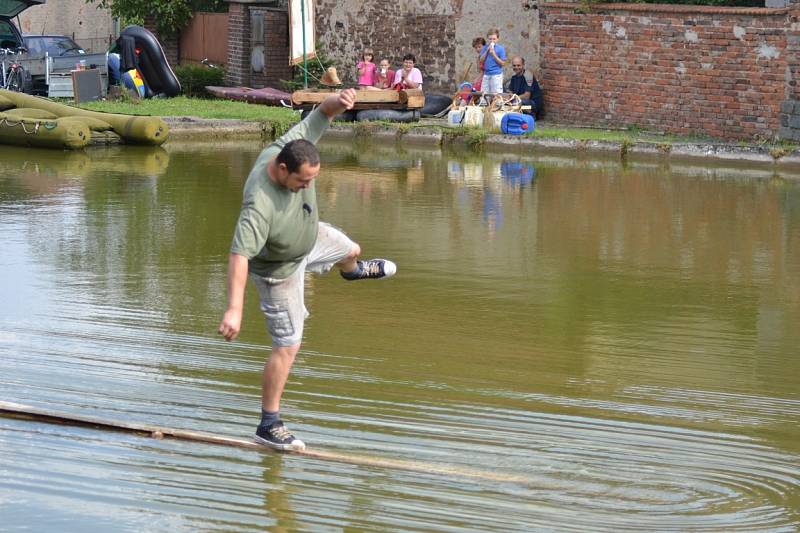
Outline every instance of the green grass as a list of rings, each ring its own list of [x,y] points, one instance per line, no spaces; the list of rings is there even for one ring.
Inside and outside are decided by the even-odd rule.
[[[193,116],[212,119],[236,119],[269,122],[297,122],[301,113],[287,108],[254,104],[220,99],[203,99],[180,96],[172,98],[135,100],[127,98],[116,100],[100,101],[81,104],[79,107],[95,111],[140,115],[165,116]]]
[[[630,132],[622,131],[582,128],[574,128],[552,127],[541,126],[537,125],[533,132],[525,136],[533,137],[552,138],[593,141],[619,141],[630,138]]]

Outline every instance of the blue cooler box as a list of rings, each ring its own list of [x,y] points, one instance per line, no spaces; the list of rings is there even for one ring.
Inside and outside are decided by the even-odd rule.
[[[533,116],[521,113],[512,112],[507,114],[502,118],[501,125],[501,130],[503,134],[521,135],[527,133],[533,132],[535,123]]]

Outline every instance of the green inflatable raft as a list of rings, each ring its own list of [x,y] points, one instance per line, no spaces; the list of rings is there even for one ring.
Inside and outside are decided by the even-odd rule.
[[[89,111],[62,104],[43,98],[0,89],[0,143],[13,145],[77,149],[88,145],[92,140],[92,131],[112,131],[126,143],[158,146],[167,140],[169,128],[161,117],[137,116]]]

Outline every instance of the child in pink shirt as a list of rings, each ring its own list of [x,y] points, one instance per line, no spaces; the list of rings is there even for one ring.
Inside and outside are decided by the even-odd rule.
[[[358,74],[358,84],[360,88],[373,87],[375,80],[376,65],[373,61],[374,54],[371,48],[365,48],[362,57],[362,61],[357,62]]]

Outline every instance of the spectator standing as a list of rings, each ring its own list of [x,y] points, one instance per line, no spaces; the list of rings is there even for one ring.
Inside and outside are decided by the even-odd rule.
[[[480,91],[482,86],[482,81],[484,73],[484,62],[481,58],[481,51],[486,44],[486,40],[480,36],[473,39],[472,46],[475,51],[477,58],[478,75],[467,89],[462,91],[459,95],[462,101],[467,104],[470,102],[472,95],[472,91]]]
[[[482,37],[476,37],[472,42],[473,49],[475,50],[477,57],[478,77],[472,87],[476,90],[480,90],[485,69],[485,62],[481,58],[481,54],[483,47],[487,44],[485,39]]]
[[[506,52],[503,46],[499,44],[499,30],[494,28],[487,31],[487,44],[483,46],[479,57],[484,63],[484,74],[482,82],[482,89],[484,93],[491,94],[498,94],[502,92],[503,78],[503,67],[507,60]]]
[[[362,56],[362,60],[357,63],[358,73],[358,84],[361,88],[370,87],[374,85],[375,80],[376,66],[374,62],[374,54],[371,48],[368,47],[364,49]]]

